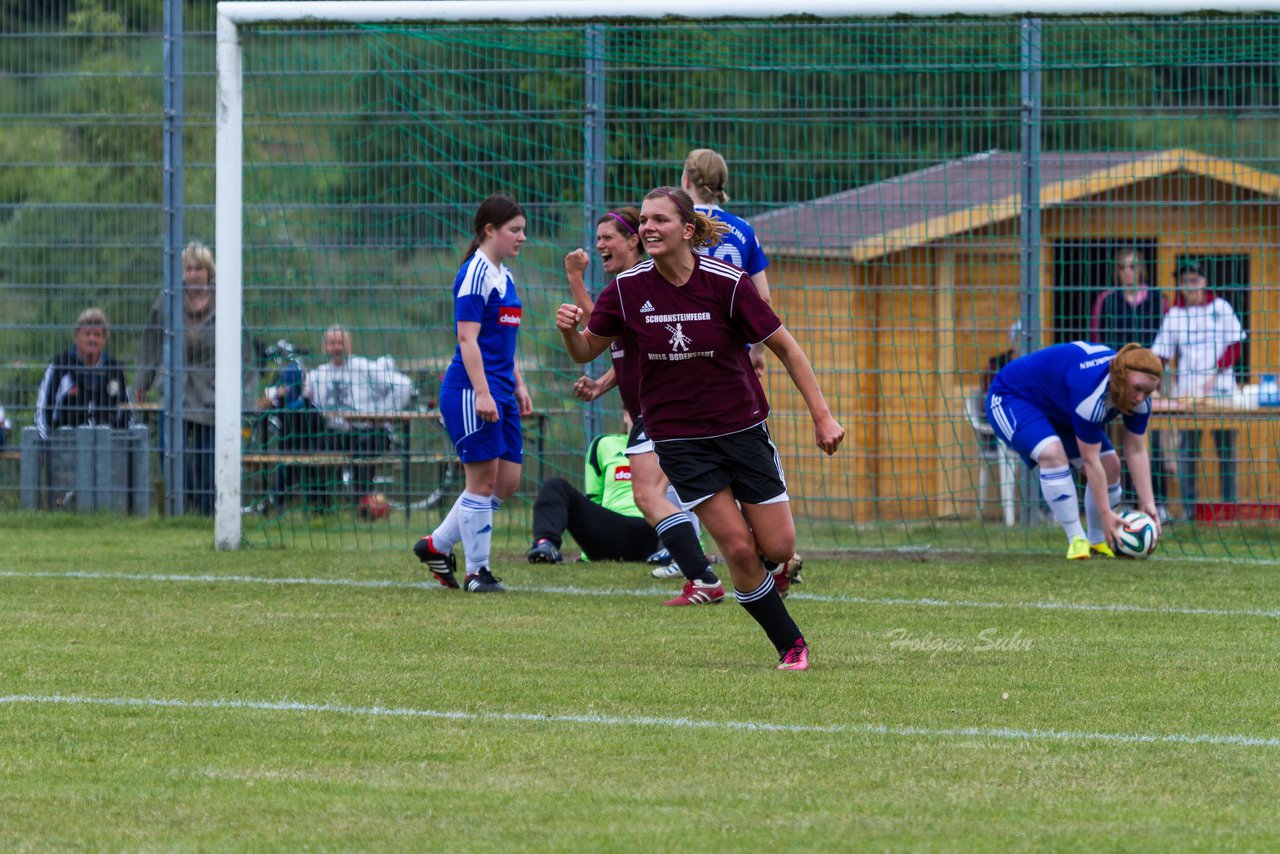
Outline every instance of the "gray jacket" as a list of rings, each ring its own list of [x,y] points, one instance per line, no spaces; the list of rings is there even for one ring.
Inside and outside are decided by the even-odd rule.
[[[184,421],[210,425],[214,424],[215,390],[215,344],[216,312],[215,308],[205,316],[194,321],[189,314],[186,319],[186,331],[184,401]],[[153,305],[149,324],[143,333],[142,344],[134,387],[135,396],[145,393],[161,383],[163,375],[163,352],[165,332],[163,318],[163,294]],[[247,336],[242,334],[242,409],[252,409],[256,397],[257,377]]]

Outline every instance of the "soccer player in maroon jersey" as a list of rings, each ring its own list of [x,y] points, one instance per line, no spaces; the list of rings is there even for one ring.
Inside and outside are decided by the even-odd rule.
[[[674,505],[667,497],[668,480],[659,465],[652,442],[646,434],[639,401],[639,360],[626,335],[611,341],[612,368],[599,379],[581,377],[575,384],[575,393],[585,401],[593,400],[616,385],[626,410],[633,421],[626,448],[631,470],[633,495],[636,505],[687,580],[681,594],[663,603],[669,606],[686,606],[718,603],[725,598],[724,586],[712,569],[701,547],[696,529],[684,511]],[[639,211],[633,206],[608,212],[598,220],[596,247],[606,273],[615,276],[639,264],[644,257],[639,238]],[[576,303],[589,316],[595,304],[586,289],[583,275],[589,262],[586,252],[579,248],[565,257],[566,275]],[[535,543],[529,554],[532,561],[539,546]],[[784,569],[782,578],[790,582]]]
[[[648,193],[642,206],[640,236],[651,259],[621,274],[599,295],[586,332],[577,329],[585,314],[579,306],[564,304],[557,311],[557,325],[571,358],[588,363],[626,331],[641,363],[640,401],[649,436],[654,440],[659,461],[686,508],[692,508],[716,542],[729,567],[738,600],[761,626],[780,653],[779,670],[807,670],[809,649],[761,560],[785,561],[794,553],[796,534],[783,474],[766,425],[768,402],[750,363],[746,345],[763,343],[779,357],[805,401],[815,425],[815,440],[825,453],[834,454],[845,433],[828,408],[806,354],[761,297],[743,270],[694,252],[716,242],[723,226],[696,210],[688,194],[678,188],[660,187]]]

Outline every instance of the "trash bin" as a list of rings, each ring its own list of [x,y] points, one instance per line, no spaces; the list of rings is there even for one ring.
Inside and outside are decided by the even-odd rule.
[[[151,502],[149,432],[145,425],[125,429],[82,426],[56,430],[43,440],[35,427],[23,428],[20,445],[20,482],[21,504],[24,509],[62,509],[80,512],[114,512],[145,516],[150,514]]]

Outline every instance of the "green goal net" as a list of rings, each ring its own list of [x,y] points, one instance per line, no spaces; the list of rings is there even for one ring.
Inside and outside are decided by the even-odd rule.
[[[810,418],[780,364],[770,357],[765,381],[803,549],[921,547],[993,550],[1059,549],[1060,537],[1022,463],[1001,450],[982,412],[981,394],[993,371],[1015,353],[1073,339],[1115,344],[1117,302],[1181,303],[1174,271],[1194,262],[1246,334],[1215,387],[1193,397],[1171,376],[1152,426],[1158,502],[1173,521],[1163,548],[1182,554],[1274,556],[1280,517],[1280,408],[1269,407],[1280,362],[1280,276],[1275,251],[1280,223],[1280,18],[1211,17],[837,19],[243,25],[243,283],[247,408],[241,477],[247,542],[404,545],[407,534],[426,533],[456,497],[461,478],[434,408],[441,374],[455,349],[451,289],[478,201],[495,191],[513,194],[529,212],[529,243],[511,265],[525,305],[519,357],[537,412],[525,425],[526,461],[522,490],[504,511],[506,548],[524,544],[528,506],[539,481],[557,474],[578,482],[590,435],[623,428],[616,396],[583,406],[570,391],[580,369],[564,354],[553,322],[555,306],[570,299],[562,262],[567,250],[592,247],[595,219],[608,208],[635,203],[653,186],[678,183],[687,152],[715,148],[729,164],[727,209],[753,224],[767,254],[775,308],[807,351],[848,439],[832,459],[814,448]],[[312,371],[327,361],[325,331],[338,324],[349,332],[353,351],[410,380],[413,390],[376,429],[386,435],[361,459],[317,444],[325,426],[259,400],[292,363]],[[597,261],[587,273],[592,291],[604,286]]]

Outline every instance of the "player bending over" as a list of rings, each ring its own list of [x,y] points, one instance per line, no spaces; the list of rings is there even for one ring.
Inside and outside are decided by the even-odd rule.
[[[1163,376],[1163,363],[1152,351],[1131,342],[1117,352],[1106,346],[1079,341],[1052,346],[1013,360],[996,374],[986,398],[986,416],[1000,440],[1019,454],[1029,467],[1038,466],[1042,495],[1069,540],[1067,559],[1088,559],[1093,553],[1114,558],[1115,536],[1123,521],[1116,511],[1121,499],[1120,461],[1103,428],[1118,415],[1124,419],[1124,454],[1142,511],[1158,521],[1145,434],[1150,413],[1150,397],[1158,388]],[[1087,482],[1085,503],[1088,531],[1082,527],[1072,466],[1084,469]]]

